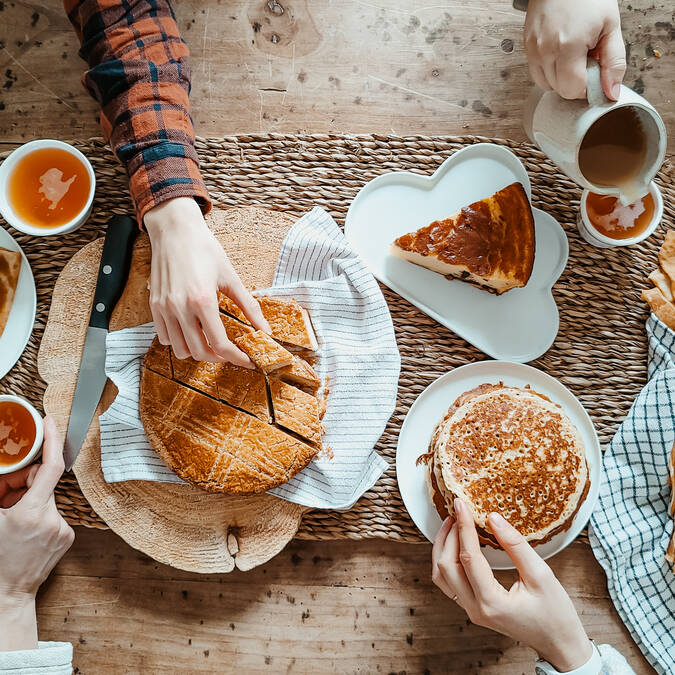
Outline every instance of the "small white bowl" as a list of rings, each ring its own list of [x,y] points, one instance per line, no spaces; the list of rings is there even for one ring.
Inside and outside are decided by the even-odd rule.
[[[34,236],[50,236],[68,233],[77,229],[86,222],[91,211],[96,186],[95,175],[91,164],[85,155],[73,146],[59,140],[43,139],[28,142],[14,150],[0,165],[0,212],[9,225],[23,233]],[[24,157],[32,152],[46,148],[55,148],[63,150],[75,156],[86,168],[90,182],[88,198],[82,210],[71,221],[56,227],[40,227],[32,225],[19,217],[11,206],[8,196],[8,184],[9,178],[16,164]]]
[[[29,403],[25,400],[17,396],[11,395],[0,395],[0,403],[5,402],[13,402],[20,405],[30,412],[35,424],[35,439],[31,449],[25,457],[15,464],[7,465],[0,465],[0,475],[4,474],[8,474],[28,466],[39,455],[44,438],[44,427],[42,418],[36,409]]]
[[[662,220],[664,208],[662,195],[656,183],[652,181],[649,186],[649,192],[652,196],[654,203],[654,213],[651,221],[645,230],[637,236],[626,239],[614,239],[600,233],[591,223],[587,211],[587,198],[590,193],[587,189],[583,191],[580,202],[580,209],[577,218],[577,225],[582,238],[592,245],[601,248],[609,248],[630,246],[639,243],[652,235]]]

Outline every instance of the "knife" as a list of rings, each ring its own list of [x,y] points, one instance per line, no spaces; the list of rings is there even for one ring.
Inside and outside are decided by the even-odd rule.
[[[136,222],[131,217],[115,215],[108,221],[89,323],[86,334],[82,358],[72,405],[66,437],[64,454],[66,471],[70,471],[79,453],[99,402],[107,379],[105,372],[106,338],[108,331],[111,314],[121,295],[128,277],[133,246],[138,230]]]

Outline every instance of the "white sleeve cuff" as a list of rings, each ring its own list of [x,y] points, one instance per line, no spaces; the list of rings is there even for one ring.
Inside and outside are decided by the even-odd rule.
[[[633,670],[622,655],[609,645],[601,645],[598,647],[592,642],[593,650],[592,657],[583,665],[576,669],[562,673],[554,668],[550,663],[542,660],[537,660],[535,671],[536,675],[635,675]]]
[[[73,649],[71,643],[53,642],[39,642],[39,648],[34,650],[0,652],[0,675],[72,675],[72,665]]]

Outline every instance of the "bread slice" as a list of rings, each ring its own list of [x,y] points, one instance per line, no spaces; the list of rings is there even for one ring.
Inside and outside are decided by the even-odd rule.
[[[675,331],[675,303],[667,301],[657,286],[649,289],[643,290],[641,295],[642,299],[648,303],[653,313],[665,324],[671,329]]]
[[[0,248],[0,338],[6,326],[13,303],[21,266],[21,253],[18,251],[11,251],[4,248]]]
[[[520,183],[513,183],[489,197],[463,208],[456,214],[399,237],[392,243],[390,251],[393,255],[448,277],[469,282],[499,295],[514,288],[525,287],[533,270],[535,251],[535,237],[534,218],[527,194]]]
[[[243,352],[247,354],[253,363],[265,373],[267,373],[289,365],[293,362],[293,354],[278,344],[268,335],[262,331],[254,331],[235,339],[234,342]]]

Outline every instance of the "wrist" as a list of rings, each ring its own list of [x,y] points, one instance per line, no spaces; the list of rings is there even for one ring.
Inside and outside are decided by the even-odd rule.
[[[0,633],[0,651],[13,651],[38,649],[37,624],[35,606],[35,595],[30,593],[8,593],[0,592],[0,617],[2,617],[3,629]]]
[[[557,671],[564,673],[578,669],[587,663],[593,654],[593,644],[585,634],[574,642],[552,647],[544,652],[539,652],[539,656],[544,660],[551,664]]]
[[[204,222],[200,207],[193,197],[177,197],[160,203],[145,213],[144,220],[144,225],[151,239],[155,238],[168,230],[178,227],[193,227],[198,222],[201,226]]]

